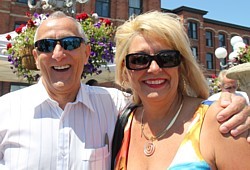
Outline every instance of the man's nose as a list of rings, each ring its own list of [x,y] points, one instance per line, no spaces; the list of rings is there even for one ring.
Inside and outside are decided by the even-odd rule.
[[[59,44],[61,43],[57,43],[53,51],[53,53],[52,58],[56,59],[58,61],[62,60],[65,56],[66,58],[63,47]]]

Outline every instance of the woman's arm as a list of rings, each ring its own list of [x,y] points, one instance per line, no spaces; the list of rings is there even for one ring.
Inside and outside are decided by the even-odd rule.
[[[222,134],[217,130],[221,127],[220,123],[216,121],[217,117],[217,113],[223,109],[217,101],[211,106],[206,114],[203,124],[201,132],[200,141],[200,146],[202,155],[206,161],[210,164],[212,169],[224,169],[228,170],[241,169],[250,169],[250,165],[249,161],[250,155],[250,146],[245,139],[247,136],[247,131],[236,137],[233,137],[230,133]]]

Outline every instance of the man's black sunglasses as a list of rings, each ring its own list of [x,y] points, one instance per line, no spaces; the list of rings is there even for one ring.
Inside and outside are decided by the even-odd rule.
[[[126,55],[126,65],[127,69],[134,70],[141,70],[149,68],[150,65],[153,60],[155,60],[159,66],[159,67],[164,68],[169,68],[178,66],[181,62],[181,59],[180,52],[176,50],[163,50],[158,53],[154,55],[150,55],[145,53],[134,53]]]
[[[42,39],[35,42],[35,47],[36,47],[38,51],[48,53],[53,51],[55,47],[58,43],[66,50],[70,50],[69,51],[79,48],[82,42],[84,42],[84,39],[80,37],[72,36],[68,37],[66,37],[59,39]]]

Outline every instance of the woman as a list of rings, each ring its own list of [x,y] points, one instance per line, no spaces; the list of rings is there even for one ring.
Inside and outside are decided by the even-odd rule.
[[[210,107],[210,102],[201,102],[208,97],[208,87],[205,79],[190,50],[190,44],[184,28],[178,16],[171,14],[163,13],[155,11],[140,15],[118,27],[116,34],[116,79],[117,83],[125,88],[130,88],[133,92],[134,101],[138,106],[133,108],[126,124],[122,146],[116,157],[115,164],[115,169],[195,169],[250,169],[249,159],[250,155],[250,146],[245,139],[247,135],[247,132],[243,134],[236,140],[228,135],[221,135],[218,130],[219,124],[216,120],[216,114],[222,109],[216,102]]]

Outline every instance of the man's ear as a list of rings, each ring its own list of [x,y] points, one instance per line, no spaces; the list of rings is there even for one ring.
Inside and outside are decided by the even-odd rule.
[[[84,64],[87,64],[88,62],[89,57],[91,52],[91,48],[89,44],[88,43],[85,47],[85,58],[86,56]]]
[[[40,69],[38,58],[38,53],[36,49],[33,49],[32,52],[33,56],[35,60],[35,62],[37,69]]]

